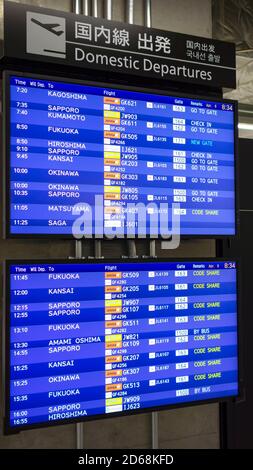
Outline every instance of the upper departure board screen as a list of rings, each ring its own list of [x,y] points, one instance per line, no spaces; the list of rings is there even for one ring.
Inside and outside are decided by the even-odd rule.
[[[109,417],[199,401],[223,398],[238,395],[237,297],[237,269],[235,261],[138,261],[132,262],[105,261],[91,262],[42,262],[30,261],[26,264],[17,262],[7,262],[6,352],[6,425],[8,430],[25,429],[32,426],[52,425],[70,421]]]
[[[7,232],[9,236],[46,235],[71,236],[76,233],[88,236],[102,235],[107,236],[161,236],[176,232],[174,218],[180,217],[179,230],[182,235],[198,235],[202,236],[235,235],[235,102],[204,100],[101,86],[90,86],[73,82],[7,75],[6,88],[8,117],[7,121],[8,134],[6,151],[9,156],[8,163]],[[84,217],[81,224],[80,213]]]

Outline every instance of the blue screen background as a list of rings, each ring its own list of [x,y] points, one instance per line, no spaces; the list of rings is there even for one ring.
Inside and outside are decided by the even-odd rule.
[[[20,264],[11,264],[9,268],[10,284],[9,330],[10,342],[9,424],[12,429],[75,419],[80,420],[101,415],[110,415],[169,405],[233,396],[238,394],[237,296],[236,263],[231,261],[197,261],[191,262],[115,262],[48,264],[44,263]]]
[[[10,234],[15,235],[71,235],[73,222],[77,218],[72,213],[73,205],[86,203],[94,208],[96,194],[104,197],[104,222],[106,227],[117,228],[117,235],[126,235],[127,228],[136,236],[138,222],[126,223],[126,203],[143,203],[168,204],[168,225],[171,230],[173,203],[180,203],[181,224],[181,235],[235,235],[234,111],[234,104],[143,93],[104,87],[89,86],[65,82],[10,76]],[[139,226],[139,235],[152,233],[149,216],[144,227]],[[95,233],[95,223],[93,219],[91,233]]]

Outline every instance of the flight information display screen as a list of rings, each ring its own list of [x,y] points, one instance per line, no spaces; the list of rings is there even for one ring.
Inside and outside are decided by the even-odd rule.
[[[182,404],[230,397],[238,395],[237,293],[237,267],[234,261],[137,261],[127,262],[110,261],[86,262],[57,262],[51,261],[7,262],[6,356],[6,424],[8,431],[25,429],[34,426],[53,425],[65,422],[115,416]]]
[[[8,138],[6,149],[8,162],[7,231],[8,236],[51,235],[70,236],[77,231],[83,235],[94,236],[101,233],[105,236],[162,236],[174,230],[173,217],[180,217],[180,234],[198,236],[235,235],[235,124],[236,104],[232,101],[214,101],[175,96],[103,86],[91,86],[74,82],[7,74],[5,82]],[[145,215],[136,216],[141,212],[138,203],[145,207]],[[84,221],[73,226],[81,212]]]

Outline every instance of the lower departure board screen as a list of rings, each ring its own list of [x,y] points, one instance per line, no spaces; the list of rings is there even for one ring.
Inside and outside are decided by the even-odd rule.
[[[225,398],[238,395],[237,294],[237,262],[220,260],[172,261],[136,261],[120,262],[115,261],[91,262],[43,262],[31,261],[27,263],[7,261],[6,355],[6,420],[7,432],[29,428],[104,417],[108,417],[188,403]]]
[[[7,218],[7,235],[12,236],[73,236],[77,233],[83,236],[126,237],[167,236],[172,232],[195,236],[236,235],[235,177],[236,117],[236,102],[183,97],[119,87],[83,84],[68,80],[45,79],[41,76],[30,77],[8,74],[5,82],[5,95],[7,118],[7,143],[6,147],[8,175]]]

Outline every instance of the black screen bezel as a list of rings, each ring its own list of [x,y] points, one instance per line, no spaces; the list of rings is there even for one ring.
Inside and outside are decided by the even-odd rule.
[[[110,258],[102,259],[89,259],[85,260],[81,259],[54,259],[6,260],[4,266],[4,294],[3,337],[3,386],[4,408],[4,435],[14,434],[25,430],[43,428],[62,425],[113,418],[173,409],[182,408],[189,406],[194,406],[211,403],[228,403],[241,396],[242,384],[242,359],[241,355],[242,343],[240,323],[241,313],[240,294],[240,265],[238,259],[234,258],[218,258],[203,257],[199,258],[148,258],[144,259],[130,258],[123,260]],[[24,425],[17,427],[10,427],[10,317],[9,313],[10,309],[10,265],[51,264],[100,264],[113,263],[117,264],[134,263],[145,263],[149,262],[160,263],[181,263],[194,262],[198,263],[205,262],[227,262],[236,262],[237,311],[237,357],[238,373],[237,377],[238,383],[238,394],[210,399],[189,401],[177,404],[171,404],[149,408],[142,408],[138,410],[134,410],[109,414],[95,415],[82,418],[77,418],[39,423],[31,425]]]
[[[4,161],[3,184],[5,201],[4,202],[4,237],[18,239],[48,239],[75,240],[72,234],[14,234],[10,232],[10,84],[10,77],[13,76],[63,82],[89,86],[113,88],[132,91],[142,93],[148,93],[167,96],[173,96],[185,98],[198,99],[214,102],[233,104],[234,108],[234,178],[235,228],[234,234],[181,234],[182,239],[196,238],[203,239],[225,239],[238,237],[239,231],[239,203],[238,198],[239,194],[238,187],[238,102],[234,100],[221,99],[209,97],[208,94],[202,95],[198,95],[187,93],[177,92],[166,90],[160,90],[149,88],[144,88],[113,83],[105,83],[97,81],[81,80],[51,75],[35,74],[27,72],[3,71],[3,151]],[[163,240],[160,234],[156,239]],[[94,233],[89,239],[95,239]],[[146,239],[153,238],[147,234]],[[127,235],[125,235],[121,238],[127,239]],[[133,239],[139,239],[138,234]],[[102,237],[106,240],[106,236]]]

